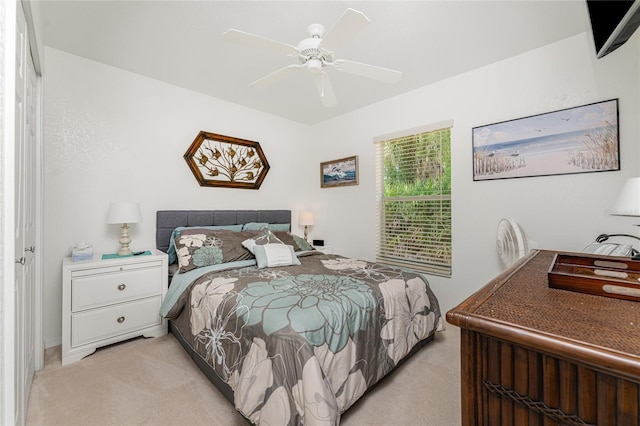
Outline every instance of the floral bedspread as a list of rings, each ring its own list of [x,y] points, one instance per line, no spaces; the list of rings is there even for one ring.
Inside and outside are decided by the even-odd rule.
[[[302,265],[260,269],[252,266],[216,272],[206,272],[194,281],[167,313],[168,318],[188,315],[194,348],[212,365],[219,377],[233,389],[236,409],[255,424],[274,425],[296,424],[315,425],[334,425],[339,423],[340,414],[352,405],[365,391],[388,373],[416,344],[444,327],[438,303],[425,278],[420,275],[359,260],[315,253],[300,258]]]

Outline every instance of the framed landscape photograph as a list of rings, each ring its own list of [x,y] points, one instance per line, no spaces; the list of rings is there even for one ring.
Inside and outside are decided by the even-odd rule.
[[[321,188],[354,185],[358,185],[358,156],[354,156],[320,163],[320,172]]]
[[[605,101],[478,127],[472,128],[473,164],[473,181],[595,172],[620,170],[619,143],[618,99]]]

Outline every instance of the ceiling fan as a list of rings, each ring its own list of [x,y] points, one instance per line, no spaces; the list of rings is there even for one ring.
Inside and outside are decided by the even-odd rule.
[[[227,40],[272,51],[297,58],[300,63],[288,65],[266,76],[255,81],[248,86],[259,87],[265,87],[288,76],[302,69],[306,69],[312,76],[323,105],[327,107],[335,106],[337,102],[333,87],[325,68],[333,68],[340,71],[394,84],[400,81],[402,73],[394,70],[347,60],[334,58],[335,51],[371,22],[362,12],[349,8],[341,16],[330,31],[326,32],[324,26],[320,24],[311,24],[308,28],[310,37],[302,40],[295,46],[276,41],[235,29],[229,29],[222,34]]]

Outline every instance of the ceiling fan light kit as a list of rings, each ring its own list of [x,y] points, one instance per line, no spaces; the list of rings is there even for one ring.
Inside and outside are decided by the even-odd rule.
[[[356,75],[392,84],[398,83],[402,76],[402,72],[371,65],[340,59],[334,59],[334,51],[344,44],[369,24],[370,20],[361,12],[349,8],[343,14],[329,32],[325,33],[325,27],[320,24],[310,24],[307,29],[310,37],[303,39],[295,46],[276,41],[235,29],[229,29],[222,34],[227,40],[245,45],[273,51],[276,53],[299,58],[300,65],[294,64],[283,67],[249,84],[250,87],[263,88],[285,78],[292,73],[305,67],[315,80],[316,89],[324,107],[336,106],[337,102],[333,87],[325,68],[333,68],[338,71]]]
[[[317,59],[314,58],[307,61],[307,67],[312,74],[315,74],[319,73],[322,69],[323,65],[321,60]]]

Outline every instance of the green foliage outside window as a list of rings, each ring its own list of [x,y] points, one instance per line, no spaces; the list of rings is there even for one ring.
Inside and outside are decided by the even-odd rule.
[[[451,165],[450,128],[391,140],[383,142],[383,184],[381,202],[381,236],[378,249],[379,260],[445,275],[451,275]]]
[[[435,195],[444,194],[451,194],[451,165],[450,130],[424,133],[408,138],[403,138],[386,142],[384,148],[384,197],[391,197]]]

